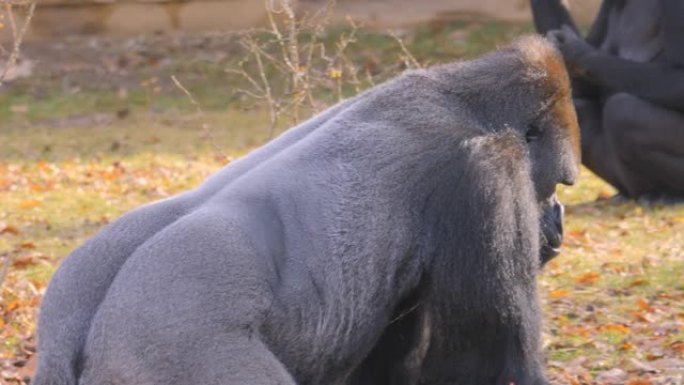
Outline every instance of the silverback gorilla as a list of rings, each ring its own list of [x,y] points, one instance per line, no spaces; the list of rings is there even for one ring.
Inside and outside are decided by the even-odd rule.
[[[684,198],[684,42],[684,0],[605,0],[585,40],[580,38],[572,19],[559,0],[531,0],[537,30],[545,34],[549,32],[564,56],[572,75],[574,98],[582,134],[582,159],[586,166],[618,189],[621,195],[632,198]]]
[[[540,318],[535,279],[542,260],[552,257],[560,241],[560,211],[553,194],[558,183],[573,184],[578,172],[579,150],[578,128],[564,64],[555,47],[540,37],[531,37],[477,60],[410,72],[333,107],[228,166],[193,191],[143,207],[121,217],[71,254],[56,273],[42,303],[39,326],[39,366],[33,385],[188,384],[493,384],[546,385],[539,355]]]

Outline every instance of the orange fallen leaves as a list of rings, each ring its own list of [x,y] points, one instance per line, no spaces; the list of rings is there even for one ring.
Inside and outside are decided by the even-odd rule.
[[[597,201],[601,201],[611,199],[614,194],[608,191],[602,190],[597,194],[596,199]]]
[[[9,302],[5,308],[6,313],[7,312],[11,312],[21,307],[21,302],[18,300],[14,300],[10,302]]]
[[[619,349],[622,351],[630,351],[635,349],[636,347],[633,343],[629,342],[624,342],[620,344]]]
[[[16,268],[17,269],[23,269],[28,267],[37,265],[38,264],[38,260],[33,256],[24,256],[16,258],[12,261],[12,267]]]
[[[25,200],[19,203],[18,207],[22,209],[29,209],[34,208],[41,205],[42,203],[43,202],[33,199],[29,199],[31,200]]]
[[[552,291],[549,293],[549,297],[553,299],[558,299],[567,297],[570,295],[570,291],[565,289],[559,289]]]
[[[601,269],[612,273],[623,273],[627,271],[627,266],[621,263],[611,262],[607,262],[601,265]]]
[[[669,347],[674,351],[681,354],[684,354],[684,341],[679,340],[681,341],[676,341],[670,344]]]
[[[600,276],[598,273],[594,272],[589,272],[581,275],[575,278],[575,282],[579,284],[592,284],[597,282]]]
[[[4,234],[19,235],[20,231],[14,226],[0,223],[0,234]]]
[[[637,304],[640,310],[650,313],[654,313],[655,312],[655,308],[649,304],[646,300],[642,298],[638,298],[637,300]]]
[[[36,163],[37,168],[41,170],[42,171],[50,171],[51,169],[51,164],[43,160],[38,160]]]
[[[35,244],[31,242],[22,242],[24,243],[20,243],[18,247],[21,249],[35,249]]]
[[[631,288],[639,286],[644,286],[649,284],[649,281],[646,279],[642,278],[638,278],[633,280],[629,283],[629,287]]]
[[[564,334],[571,335],[586,337],[592,334],[593,328],[586,326],[580,326],[573,324],[571,324],[566,326],[562,329]]]
[[[593,385],[594,381],[592,375],[585,368],[581,367],[573,367],[564,370],[563,376],[566,382],[570,385]]]
[[[586,245],[590,243],[590,239],[588,233],[586,229],[582,230],[569,230],[565,236],[565,241],[570,245]]]
[[[632,379],[628,381],[626,385],[652,385],[652,383],[650,380],[646,379]]]
[[[648,323],[652,322],[651,318],[650,320],[648,314],[640,310],[631,313],[632,317],[639,322]]]
[[[623,324],[613,323],[608,323],[610,324],[606,324],[600,325],[597,329],[601,332],[610,333],[627,334],[630,332],[630,328],[627,326]]]

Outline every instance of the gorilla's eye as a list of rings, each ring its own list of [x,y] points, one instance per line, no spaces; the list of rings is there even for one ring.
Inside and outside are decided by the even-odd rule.
[[[530,124],[529,126],[528,124],[528,129],[525,135],[526,141],[528,143],[536,141],[541,137],[542,133],[540,128],[535,124]]]

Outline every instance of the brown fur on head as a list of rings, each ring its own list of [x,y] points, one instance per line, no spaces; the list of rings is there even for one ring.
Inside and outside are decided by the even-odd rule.
[[[580,132],[572,97],[570,80],[561,54],[552,43],[540,36],[527,36],[518,40],[515,45],[525,63],[530,69],[529,75],[541,84],[543,93],[549,96],[549,104],[544,108],[549,108],[554,116],[565,130],[573,145],[573,150],[579,163],[580,157]]]

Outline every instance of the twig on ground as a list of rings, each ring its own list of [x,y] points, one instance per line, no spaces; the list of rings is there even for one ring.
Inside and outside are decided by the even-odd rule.
[[[10,253],[4,253],[0,254],[0,286],[1,288],[5,278],[11,264],[12,260]]]

